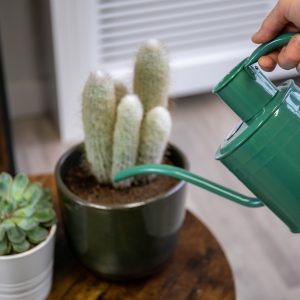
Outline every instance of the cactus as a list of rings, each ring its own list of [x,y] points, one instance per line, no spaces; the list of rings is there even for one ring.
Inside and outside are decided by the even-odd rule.
[[[128,94],[128,90],[126,86],[122,81],[117,80],[115,81],[114,82],[115,93],[116,99],[116,104],[118,105],[123,97],[124,97]]]
[[[117,184],[113,180],[115,173],[125,168],[138,164],[161,163],[171,130],[171,119],[167,108],[169,77],[169,67],[167,53],[157,40],[150,40],[139,49],[135,65],[134,76],[134,94],[129,95],[126,86],[120,81],[113,82],[109,76],[99,71],[91,74],[88,79],[83,92],[83,119],[85,138],[85,150],[90,169],[100,183],[111,184],[116,188],[122,188],[129,187],[132,183],[132,178]]]
[[[17,175],[14,179],[7,173],[1,173],[0,176],[0,255],[4,255],[26,251],[47,238],[50,227],[55,223],[56,219],[55,213],[52,207],[50,191],[42,188],[38,183],[30,183],[28,177],[22,174]]]
[[[98,72],[91,73],[85,85],[83,93],[82,115],[85,135],[85,149],[88,163],[89,162],[91,171],[98,180],[103,183],[109,183],[111,179],[112,151],[113,130],[114,130],[116,107],[116,101],[113,81],[107,74],[97,71]]]
[[[137,159],[137,155],[139,142],[139,135],[140,127],[143,115],[143,108],[141,103],[138,97],[134,95],[128,95],[123,98],[118,106],[117,113],[117,117],[115,127],[113,143],[113,151],[112,178],[115,173],[124,169],[135,165]],[[130,186],[132,179],[127,180],[122,182],[114,185],[116,187],[125,187]]]
[[[134,78],[134,94],[137,94],[143,103],[145,113],[157,106],[167,107],[168,101],[169,77],[169,62],[167,53],[157,40],[149,40],[139,49],[135,63]]]
[[[170,135],[172,122],[169,111],[165,107],[157,106],[148,112],[143,122],[140,135],[141,136],[140,141],[138,159],[138,164],[160,164],[162,161],[165,149]]]

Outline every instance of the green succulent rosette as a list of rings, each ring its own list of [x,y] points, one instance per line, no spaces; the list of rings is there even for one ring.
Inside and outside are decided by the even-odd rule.
[[[25,174],[18,174],[14,179],[8,174],[4,172],[0,174],[0,255],[4,255],[23,252],[26,251],[46,239],[49,233],[49,228],[56,223],[56,215],[52,205],[52,199],[50,190],[42,188],[40,184],[36,183],[31,183]]]

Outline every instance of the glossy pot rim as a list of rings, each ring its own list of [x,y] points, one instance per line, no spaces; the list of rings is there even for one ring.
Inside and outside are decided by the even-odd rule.
[[[126,210],[141,207],[160,200],[168,197],[172,195],[185,186],[187,182],[180,180],[177,184],[167,191],[162,193],[155,197],[153,197],[140,201],[132,203],[120,204],[101,204],[91,203],[84,200],[69,189],[63,181],[61,171],[69,156],[73,154],[73,152],[78,151],[82,151],[84,145],[83,143],[79,143],[68,150],[60,157],[56,165],[55,170],[55,177],[57,185],[67,197],[78,204],[78,205],[93,208],[100,210],[108,210],[106,211],[115,210]],[[181,157],[183,164],[183,168],[189,169],[189,165],[186,157],[184,153],[176,146],[170,143],[168,145],[171,151],[175,151]]]

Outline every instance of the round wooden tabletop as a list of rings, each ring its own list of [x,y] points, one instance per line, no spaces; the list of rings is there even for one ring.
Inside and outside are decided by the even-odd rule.
[[[56,241],[54,276],[53,286],[48,299],[53,300],[94,300],[98,299],[105,300],[179,300],[194,300],[198,299],[207,300],[231,300],[235,299],[234,281],[230,267],[221,247],[210,232],[197,218],[187,211],[185,222],[182,228],[175,253],[169,262],[161,272],[146,279],[132,282],[125,282],[117,283],[104,280],[96,276],[80,264],[72,254],[65,238],[59,213],[59,217],[58,224],[59,228]],[[54,204],[58,209],[55,184],[53,176],[49,175],[47,176],[36,176],[31,178],[52,189],[54,196]]]

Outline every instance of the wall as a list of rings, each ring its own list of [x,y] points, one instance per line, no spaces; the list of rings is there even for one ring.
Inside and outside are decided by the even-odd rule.
[[[54,88],[51,30],[48,1],[32,0],[1,0],[0,5],[1,35],[6,79],[10,110],[12,117],[20,117],[39,113],[43,113],[55,110],[55,86]]]

